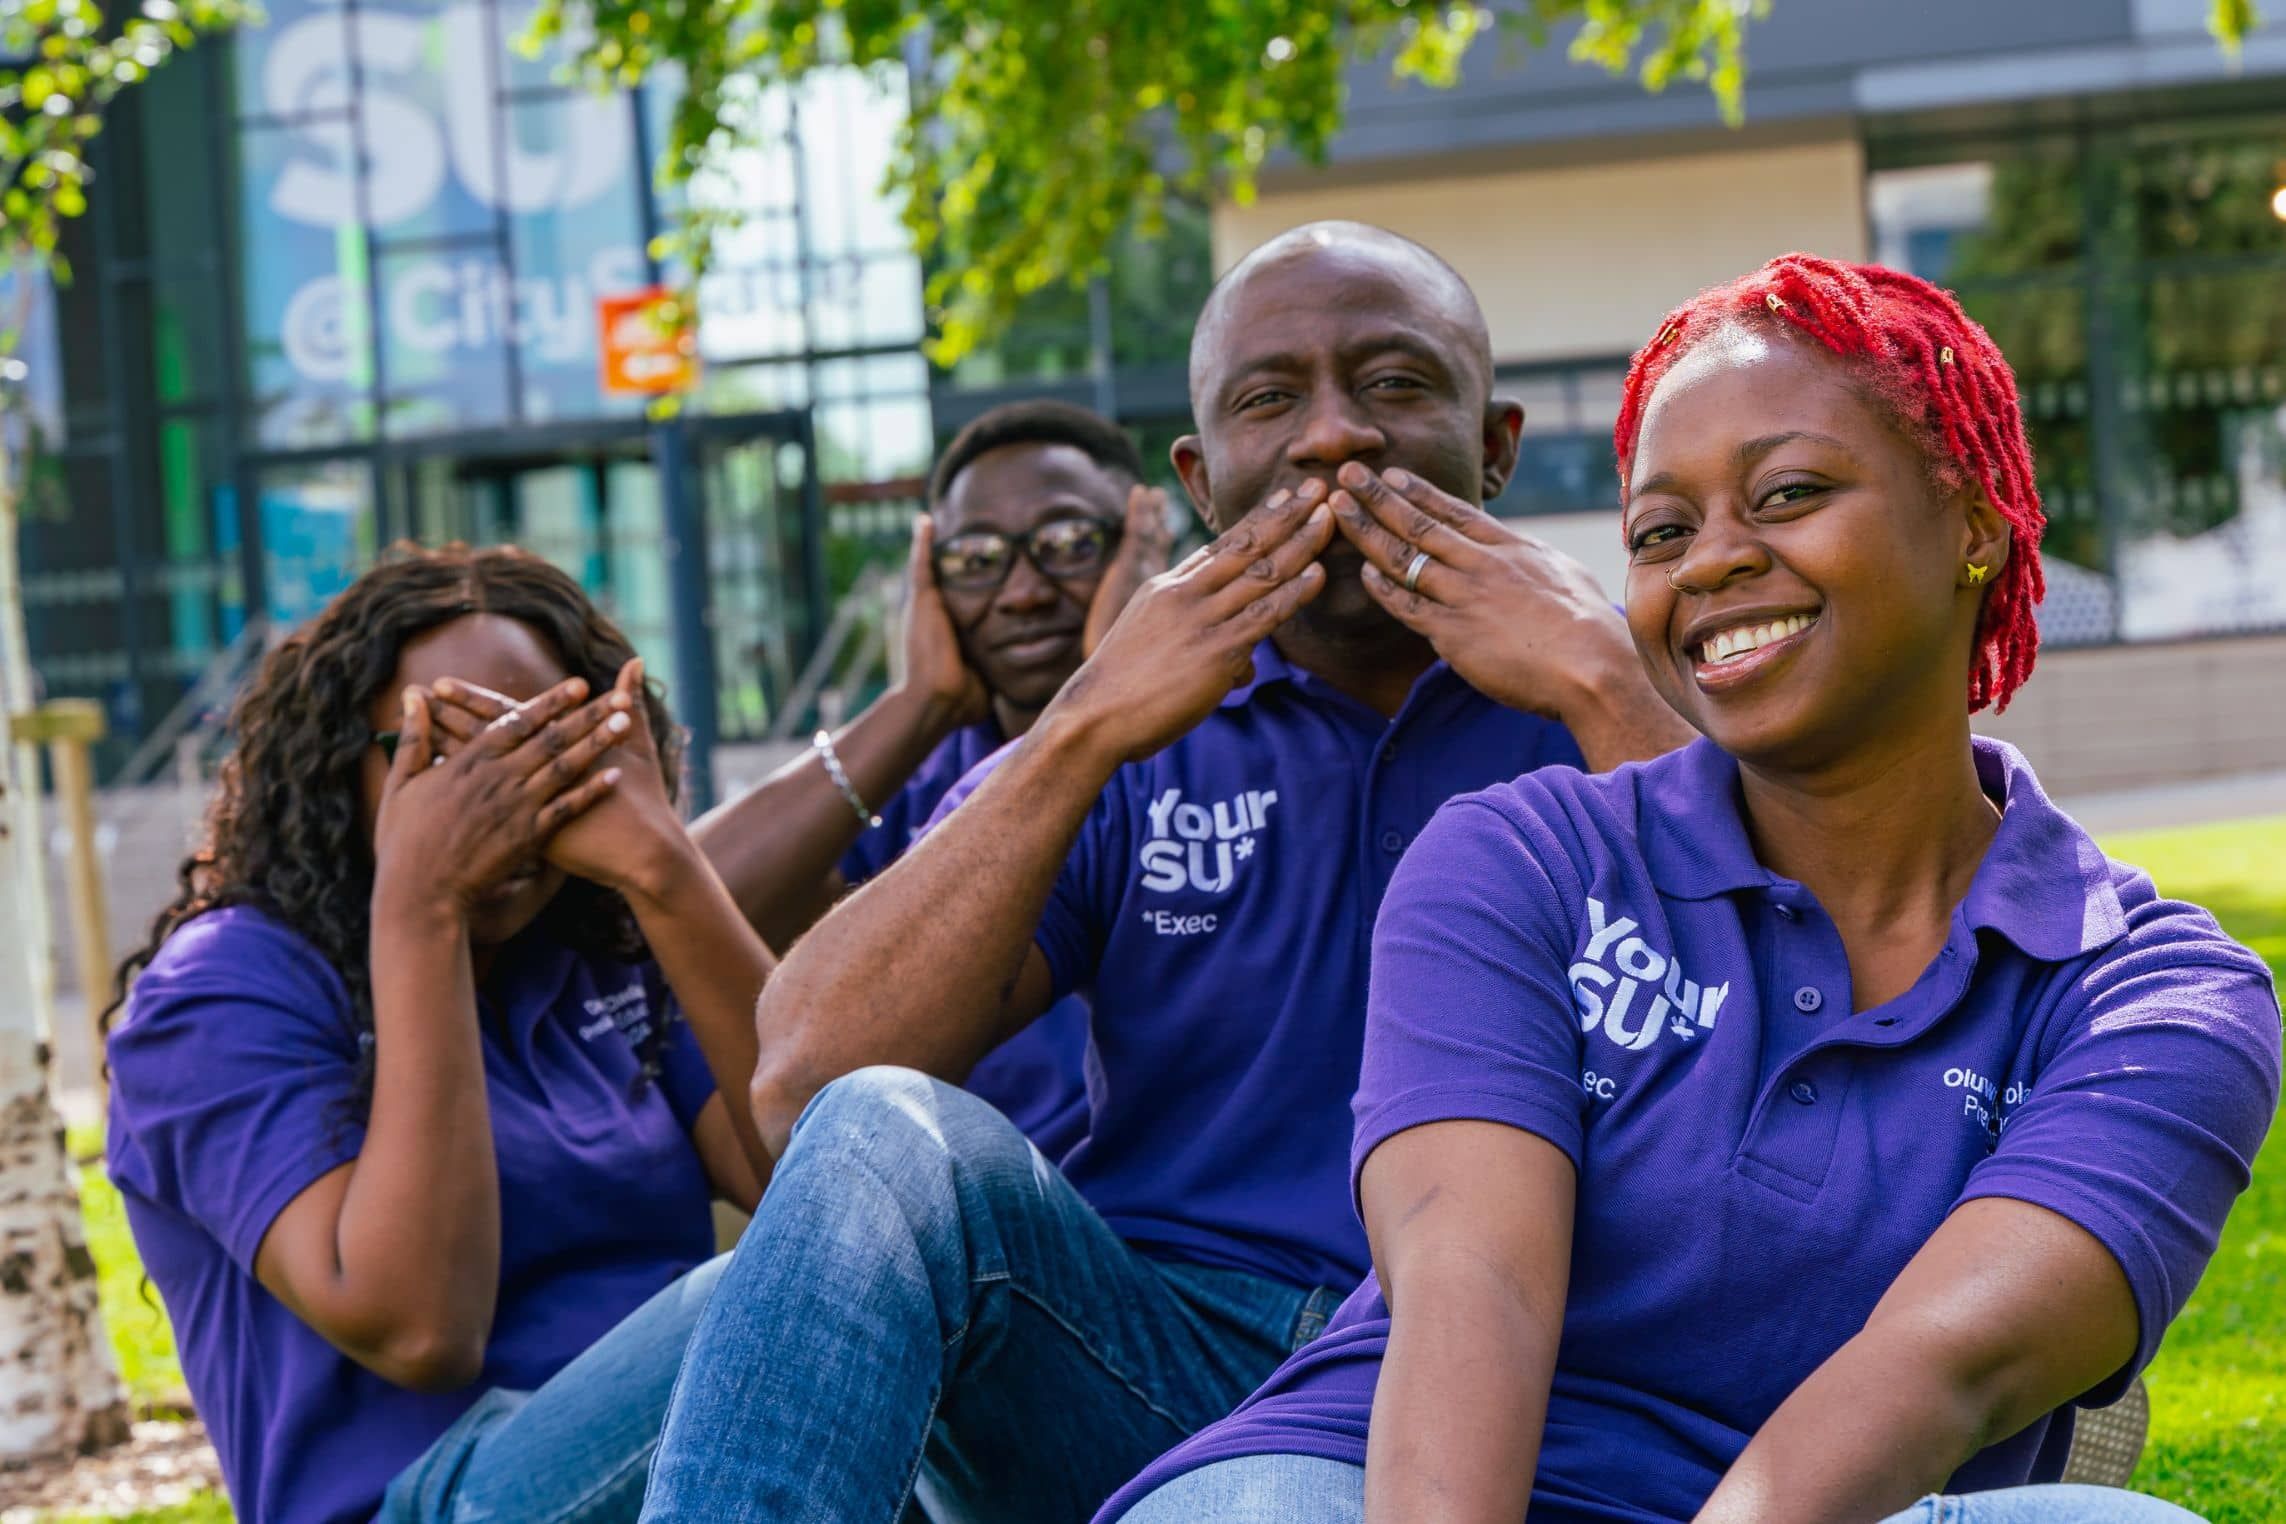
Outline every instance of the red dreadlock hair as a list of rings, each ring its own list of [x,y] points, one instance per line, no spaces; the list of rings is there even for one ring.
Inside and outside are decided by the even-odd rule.
[[[2009,558],[1985,593],[1968,693],[1970,711],[2003,708],[2032,671],[2039,637],[2032,609],[2045,593],[2037,546],[2045,523],[2013,373],[1984,328],[1968,317],[1950,293],[1914,276],[1876,265],[1845,264],[1799,253],[1782,255],[1736,281],[1709,289],[1667,315],[1648,344],[1632,356],[1614,436],[1623,502],[1646,403],[1657,384],[1685,352],[1724,331],[1770,323],[1801,332],[1852,364],[1860,380],[1920,446],[1940,487],[1951,491],[1974,483],[2012,529]]]

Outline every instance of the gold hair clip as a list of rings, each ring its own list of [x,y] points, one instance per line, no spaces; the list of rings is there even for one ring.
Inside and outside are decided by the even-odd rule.
[[[1769,310],[1775,314],[1784,312],[1788,310],[1788,304],[1774,293],[1766,293],[1765,300]]]
[[[1654,339],[1654,347],[1661,347],[1673,341],[1679,333],[1680,322],[1669,322]]]
[[[1949,345],[1941,348],[1938,357],[1939,366],[1951,367],[1955,362],[1954,351]]]

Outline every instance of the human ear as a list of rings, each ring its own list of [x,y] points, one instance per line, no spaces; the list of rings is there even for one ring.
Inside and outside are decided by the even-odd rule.
[[[1956,576],[1962,586],[1987,586],[2006,564],[2011,548],[2011,527],[1983,490],[1977,489],[1970,494],[1964,510],[1960,572]]]
[[[1523,405],[1514,399],[1495,396],[1487,401],[1484,422],[1484,460],[1481,495],[1483,501],[1488,502],[1497,497],[1513,474],[1520,455],[1520,437],[1526,414]]]
[[[1187,434],[1176,439],[1170,449],[1171,461],[1195,510],[1203,522],[1212,527],[1218,527],[1213,513],[1211,486],[1201,438],[1196,434]]]

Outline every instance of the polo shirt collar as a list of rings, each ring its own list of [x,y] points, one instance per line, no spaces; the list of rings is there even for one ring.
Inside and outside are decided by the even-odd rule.
[[[1252,679],[1236,688],[1221,701],[1220,708],[1239,708],[1250,702],[1260,692],[1275,684],[1284,683],[1306,688],[1315,684],[1321,692],[1338,692],[1310,673],[1294,665],[1283,656],[1272,639],[1266,638],[1257,644],[1252,654],[1254,675]],[[1439,657],[1414,682],[1400,716],[1410,711],[1416,698],[1452,675],[1450,665]]]
[[[2049,800],[2025,758],[2009,744],[1986,736],[1973,738],[1978,775],[1986,793],[2001,803],[2000,827],[1972,882],[1962,910],[1971,929],[1996,931],[2031,957],[2054,963],[2102,949],[2126,934],[2126,920],[2105,854],[2080,825]]]
[[[1642,778],[1647,787],[1642,837],[1645,860],[1660,892],[1679,899],[1706,899],[1746,889],[1768,887],[1778,880],[1756,860],[1744,826],[1736,760],[1702,736],[1676,754],[1672,769],[1643,769]]]
[[[1239,708],[1250,702],[1258,691],[1276,683],[1291,683],[1298,671],[1283,657],[1272,640],[1265,637],[1254,649],[1252,658],[1254,675],[1249,681],[1233,689],[1220,703],[1220,708]]]
[[[1969,929],[1994,931],[2037,960],[2059,962],[2102,948],[2126,934],[2125,918],[2105,854],[2080,826],[2048,799],[2024,756],[2004,742],[1981,736],[1971,738],[1980,783],[2002,808],[2001,823],[1962,905]],[[1658,889],[1677,899],[1704,899],[1781,882],[1756,860],[1743,820],[1736,761],[1703,737],[1685,747],[1661,784],[1647,799],[1643,830],[1644,855]]]

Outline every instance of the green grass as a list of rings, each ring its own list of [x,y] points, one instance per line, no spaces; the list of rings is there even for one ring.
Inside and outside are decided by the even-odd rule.
[[[2150,1439],[2135,1477],[2136,1488],[2172,1500],[2218,1524],[2273,1524],[2286,1519],[2286,1126],[2274,1129],[2204,1279],[2148,1375],[2153,1413]],[[2233,936],[2259,952],[2286,982],[2286,814],[2274,818],[2106,839],[2105,850],[2150,872],[2165,893],[2210,907]],[[95,1166],[86,1171],[83,1189],[91,1246],[101,1276],[103,1312],[136,1402],[166,1410],[184,1400],[171,1330],[153,1294],[145,1288],[116,1194]],[[222,1498],[208,1494],[174,1508],[132,1515],[127,1524],[228,1524],[231,1514]],[[95,1137],[74,1136],[74,1152],[84,1159],[98,1151]]]
[[[234,1516],[226,1499],[218,1493],[202,1492],[184,1503],[154,1510],[140,1510],[122,1515],[86,1515],[78,1514],[53,1516],[49,1524],[232,1524]]]
[[[90,1249],[98,1268],[102,1317],[116,1349],[130,1396],[140,1413],[187,1413],[190,1408],[170,1324],[154,1288],[147,1284],[129,1232],[120,1196],[97,1164],[83,1166],[81,1196]],[[100,1134],[92,1129],[74,1129],[68,1142],[75,1156],[86,1161],[100,1154]]]

